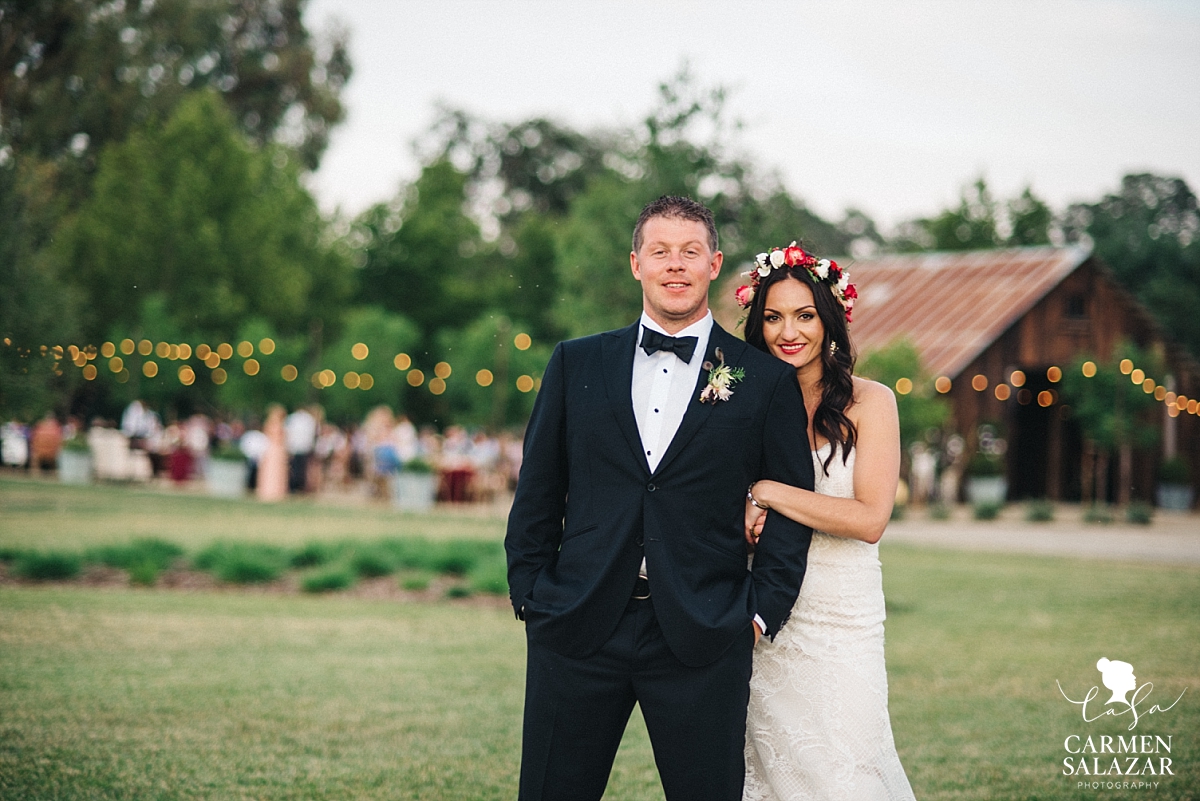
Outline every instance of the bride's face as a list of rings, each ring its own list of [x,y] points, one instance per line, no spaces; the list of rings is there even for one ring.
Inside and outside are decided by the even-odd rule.
[[[800,370],[817,359],[824,340],[825,329],[816,309],[813,293],[810,287],[800,281],[788,278],[771,285],[769,289],[764,308],[763,325],[764,340],[773,355]]]

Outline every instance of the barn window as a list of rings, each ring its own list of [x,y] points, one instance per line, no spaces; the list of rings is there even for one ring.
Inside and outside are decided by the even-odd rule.
[[[1068,318],[1081,319],[1087,318],[1086,296],[1080,292],[1066,296],[1066,315]]]

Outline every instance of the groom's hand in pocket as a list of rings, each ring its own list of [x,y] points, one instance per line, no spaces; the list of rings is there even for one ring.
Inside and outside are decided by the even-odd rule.
[[[762,636],[762,630],[756,620],[751,622],[754,630],[754,643],[756,647]]]

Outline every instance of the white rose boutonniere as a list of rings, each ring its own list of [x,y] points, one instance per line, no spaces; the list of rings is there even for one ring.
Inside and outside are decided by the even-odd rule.
[[[715,352],[719,363],[715,366],[707,360],[702,366],[709,371],[707,384],[701,393],[699,399],[701,403],[723,401],[727,401],[733,394],[731,386],[744,378],[744,368],[734,368],[726,365],[721,349],[717,348]]]

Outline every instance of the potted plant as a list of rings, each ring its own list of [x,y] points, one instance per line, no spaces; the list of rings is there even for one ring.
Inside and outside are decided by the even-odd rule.
[[[58,459],[58,473],[60,482],[67,484],[89,484],[92,476],[92,467],[90,450],[85,437],[77,435],[64,441]]]
[[[391,477],[393,505],[397,508],[409,510],[427,510],[433,507],[436,494],[436,474],[433,465],[419,456],[404,463],[399,471]]]
[[[205,467],[205,484],[208,494],[220,497],[241,497],[246,489],[248,474],[248,466],[245,458],[236,445],[226,441],[221,441],[211,454]]]
[[[1004,456],[1006,449],[1006,441],[998,436],[996,427],[986,423],[979,427],[977,439],[977,449],[966,467],[966,493],[968,501],[973,505],[984,504],[1003,504],[1007,496],[1007,483]]]
[[[1190,471],[1188,463],[1178,455],[1162,462],[1158,471],[1158,484],[1156,492],[1157,505],[1164,509],[1186,511],[1192,507],[1194,492],[1190,480]]]

